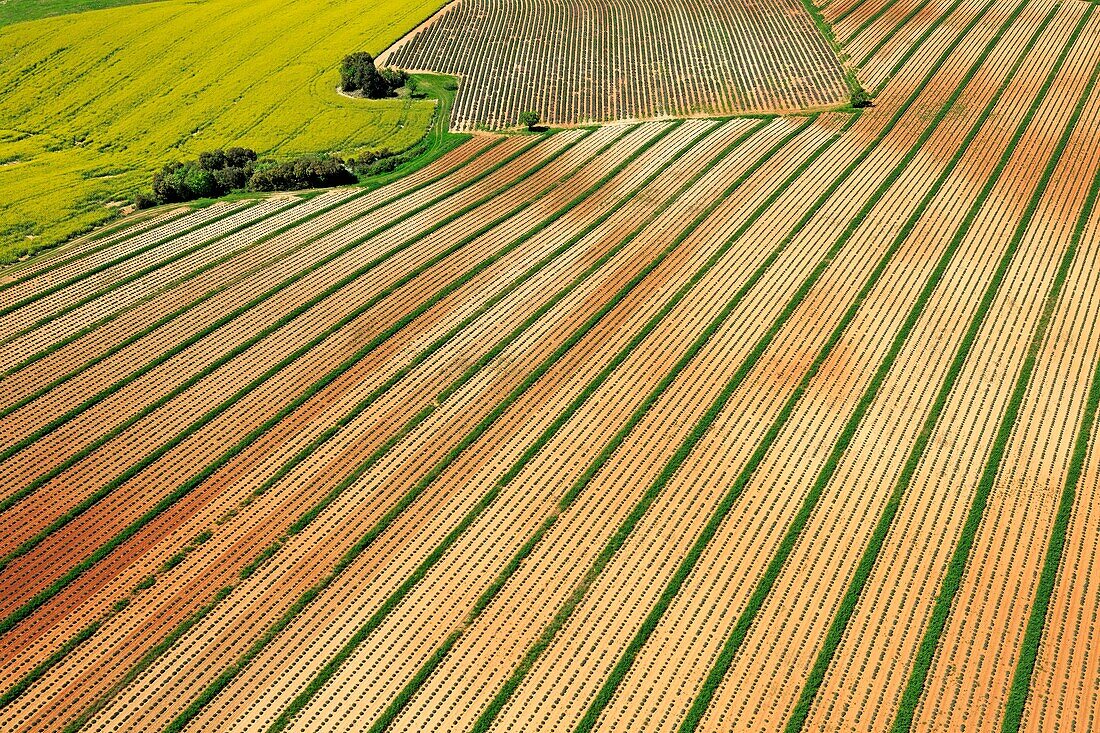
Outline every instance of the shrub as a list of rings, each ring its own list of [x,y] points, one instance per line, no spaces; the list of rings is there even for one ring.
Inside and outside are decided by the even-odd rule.
[[[873,107],[873,101],[869,93],[860,87],[853,91],[851,95],[851,107],[859,109]]]
[[[341,87],[345,92],[359,91],[367,98],[375,99],[389,96],[393,90],[403,85],[407,77],[405,72],[393,69],[377,69],[372,56],[365,52],[356,52],[345,57],[340,65]]]
[[[253,164],[257,157],[254,151],[240,147],[201,152],[195,161],[167,163],[153,178],[153,196],[158,203],[173,203],[223,195],[231,191],[244,188],[253,174]]]
[[[140,192],[134,195],[134,205],[137,210],[152,208],[158,203],[154,195],[150,192]]]
[[[532,110],[522,111],[519,117],[519,120],[521,124],[526,126],[528,130],[533,130],[541,121],[540,114]]]

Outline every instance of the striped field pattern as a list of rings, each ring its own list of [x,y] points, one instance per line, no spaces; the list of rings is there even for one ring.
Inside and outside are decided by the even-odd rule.
[[[10,271],[0,288],[0,731],[680,731],[1089,731],[1100,721],[1100,512],[1100,9],[1076,0],[831,0],[818,9],[876,97],[874,108],[728,118],[652,119],[519,135],[478,133],[428,166],[387,185],[167,210]]]

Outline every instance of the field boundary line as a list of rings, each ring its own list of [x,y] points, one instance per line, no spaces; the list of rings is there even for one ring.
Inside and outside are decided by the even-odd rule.
[[[1050,323],[1077,252],[1082,234],[1100,193],[1100,173],[1097,173],[1066,250],[1059,264],[1054,281],[1044,299],[1043,308],[999,426],[954,552],[951,557],[914,662],[908,682],[900,699],[898,716],[891,729],[892,733],[905,733],[911,729],[915,709],[923,696],[929,671],[969,560],[969,551],[976,535],[1004,459],[1004,452],[1015,430],[1017,418]],[[1083,94],[1074,111],[1044,172],[1037,190],[1029,204],[1019,236],[1022,240],[1030,220],[1083,113],[1084,106],[1100,79],[1100,64],[1092,72]],[[1091,5],[1083,16],[1082,25],[1091,15],[1097,6]],[[999,279],[1003,279],[1004,273],[999,269]]]
[[[495,220],[429,260],[353,310],[229,397],[174,437],[143,458],[93,494],[0,560],[0,573],[15,559],[26,554],[52,533],[77,517],[115,489],[146,469],[163,455],[192,435],[238,401],[243,396],[357,318],[395,290],[465,245],[476,236],[500,222]],[[195,481],[208,470],[212,463],[168,495],[142,516],[84,560],[69,570],[59,579],[0,622],[0,636],[21,620],[146,524],[185,495],[202,481]],[[277,413],[270,421],[282,418],[338,376],[336,372],[329,372]],[[227,461],[241,449],[264,433],[271,426],[266,423],[251,432],[214,462]],[[449,221],[445,220],[406,241],[404,247],[425,237]],[[564,149],[520,177],[526,178],[554,160]],[[280,321],[297,317],[299,308],[283,317]],[[565,149],[574,145],[586,136],[580,136]],[[111,439],[116,430],[102,441]],[[518,212],[512,211],[501,220]],[[525,208],[533,200],[517,208]]]
[[[803,729],[817,694],[869,578],[909,483],[921,459],[973,342],[964,338],[948,373],[924,422],[880,518],[834,616],[822,646],[785,729],[787,733],[797,733]],[[850,440],[886,377],[903,345],[916,326],[920,313],[931,297],[966,236],[970,227],[989,198],[1016,151],[1016,145],[1026,132],[1060,71],[1076,38],[1071,36],[1062,55],[1051,69],[1044,83],[1013,134],[999,160],[962,221],[890,348],[887,359],[875,374],[843,434]],[[1008,75],[984,109],[981,117],[952,161],[943,178],[937,182],[925,203],[930,202],[986,123],[988,117],[1026,60],[1029,53],[1056,15],[1058,8],[1054,7],[1044,18],[1021,52]],[[972,322],[980,326],[999,287],[1000,282],[981,302]],[[829,466],[835,471],[834,456],[838,461],[847,445],[846,441],[830,458]],[[1003,260],[1006,268],[1015,252],[1010,243]]]
[[[505,486],[513,480],[594,393],[665,318],[693,285],[719,259],[713,255],[703,266],[614,357],[556,419],[539,436],[495,483],[493,487],[436,549],[358,630],[355,635],[311,681],[307,689],[298,695],[269,728],[269,733],[284,730],[296,713],[305,706],[346,659],[401,601],[459,537],[496,498]],[[702,222],[788,142],[812,124],[816,117],[810,118],[770,148],[714,200],[626,286],[631,289],[641,282],[678,248]],[[594,472],[590,467],[563,496],[558,507],[533,534],[474,605],[464,624],[468,626],[484,608],[525,556],[533,549],[560,512],[578,496]],[[401,710],[424,680],[445,656],[461,633],[461,628],[452,633],[418,671],[370,730],[383,730]],[[733,152],[735,145],[730,145],[695,174],[659,209],[628,235],[631,240],[639,235],[715,166]],[[623,289],[598,315],[611,310],[630,291]],[[612,450],[606,446],[595,460],[599,462],[611,454]],[[750,132],[762,130],[771,122],[766,120]]]

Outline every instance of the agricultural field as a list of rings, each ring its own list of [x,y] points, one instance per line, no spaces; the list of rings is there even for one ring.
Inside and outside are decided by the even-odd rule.
[[[366,149],[404,149],[419,140],[430,125],[436,104],[431,100],[354,100],[337,94],[339,59],[356,49],[378,53],[438,8],[436,0],[375,2],[369,15],[353,0],[309,4],[292,0],[166,0],[149,3],[0,25],[0,262],[50,246],[117,215],[118,207],[150,183],[153,172],[168,161],[195,157],[200,151],[239,144],[278,158],[327,150],[353,154]],[[6,0],[0,12],[32,12],[35,0]]]
[[[459,76],[463,81],[452,112],[452,128],[459,130],[507,128],[517,125],[521,111],[532,110],[550,125],[604,122],[653,117],[785,112],[832,106],[849,98],[842,66],[798,0],[647,0],[635,3],[600,0],[457,0],[383,54],[382,62],[396,67]]]
[[[155,209],[0,272],[0,731],[749,732],[1091,731],[1100,719],[1100,511],[1100,5],[1073,0],[832,0],[788,15],[837,45],[875,105],[718,117],[650,110],[635,120],[584,126],[579,108],[562,111],[564,126],[535,133],[474,132],[421,168],[370,185]],[[459,0],[421,28],[436,28],[473,1]],[[781,6],[763,3],[737,11],[761,19]],[[851,79],[836,60],[838,93],[846,101]]]

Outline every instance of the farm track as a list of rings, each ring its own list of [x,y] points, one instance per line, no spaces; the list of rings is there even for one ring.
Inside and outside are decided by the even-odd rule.
[[[649,122],[522,136],[477,135],[424,170],[375,191],[348,189],[162,213],[79,241],[52,259],[15,270],[0,288],[0,661],[0,730],[500,731],[887,730],[1037,730],[1090,725],[1096,706],[1094,499],[1100,346],[1097,316],[1100,174],[1100,16],[1091,5],[1053,0],[832,0],[821,7],[876,106],[856,114]],[[599,82],[599,55],[639,53],[624,33],[613,48],[573,58],[570,72]],[[477,20],[462,0],[423,27],[437,34],[449,14],[497,34],[507,14]],[[679,106],[715,93],[715,78],[701,75],[665,100]],[[702,33],[671,12],[663,35]],[[603,113],[577,95],[571,117]],[[501,94],[495,103],[528,105],[533,98]],[[461,115],[498,114],[475,104]]]

